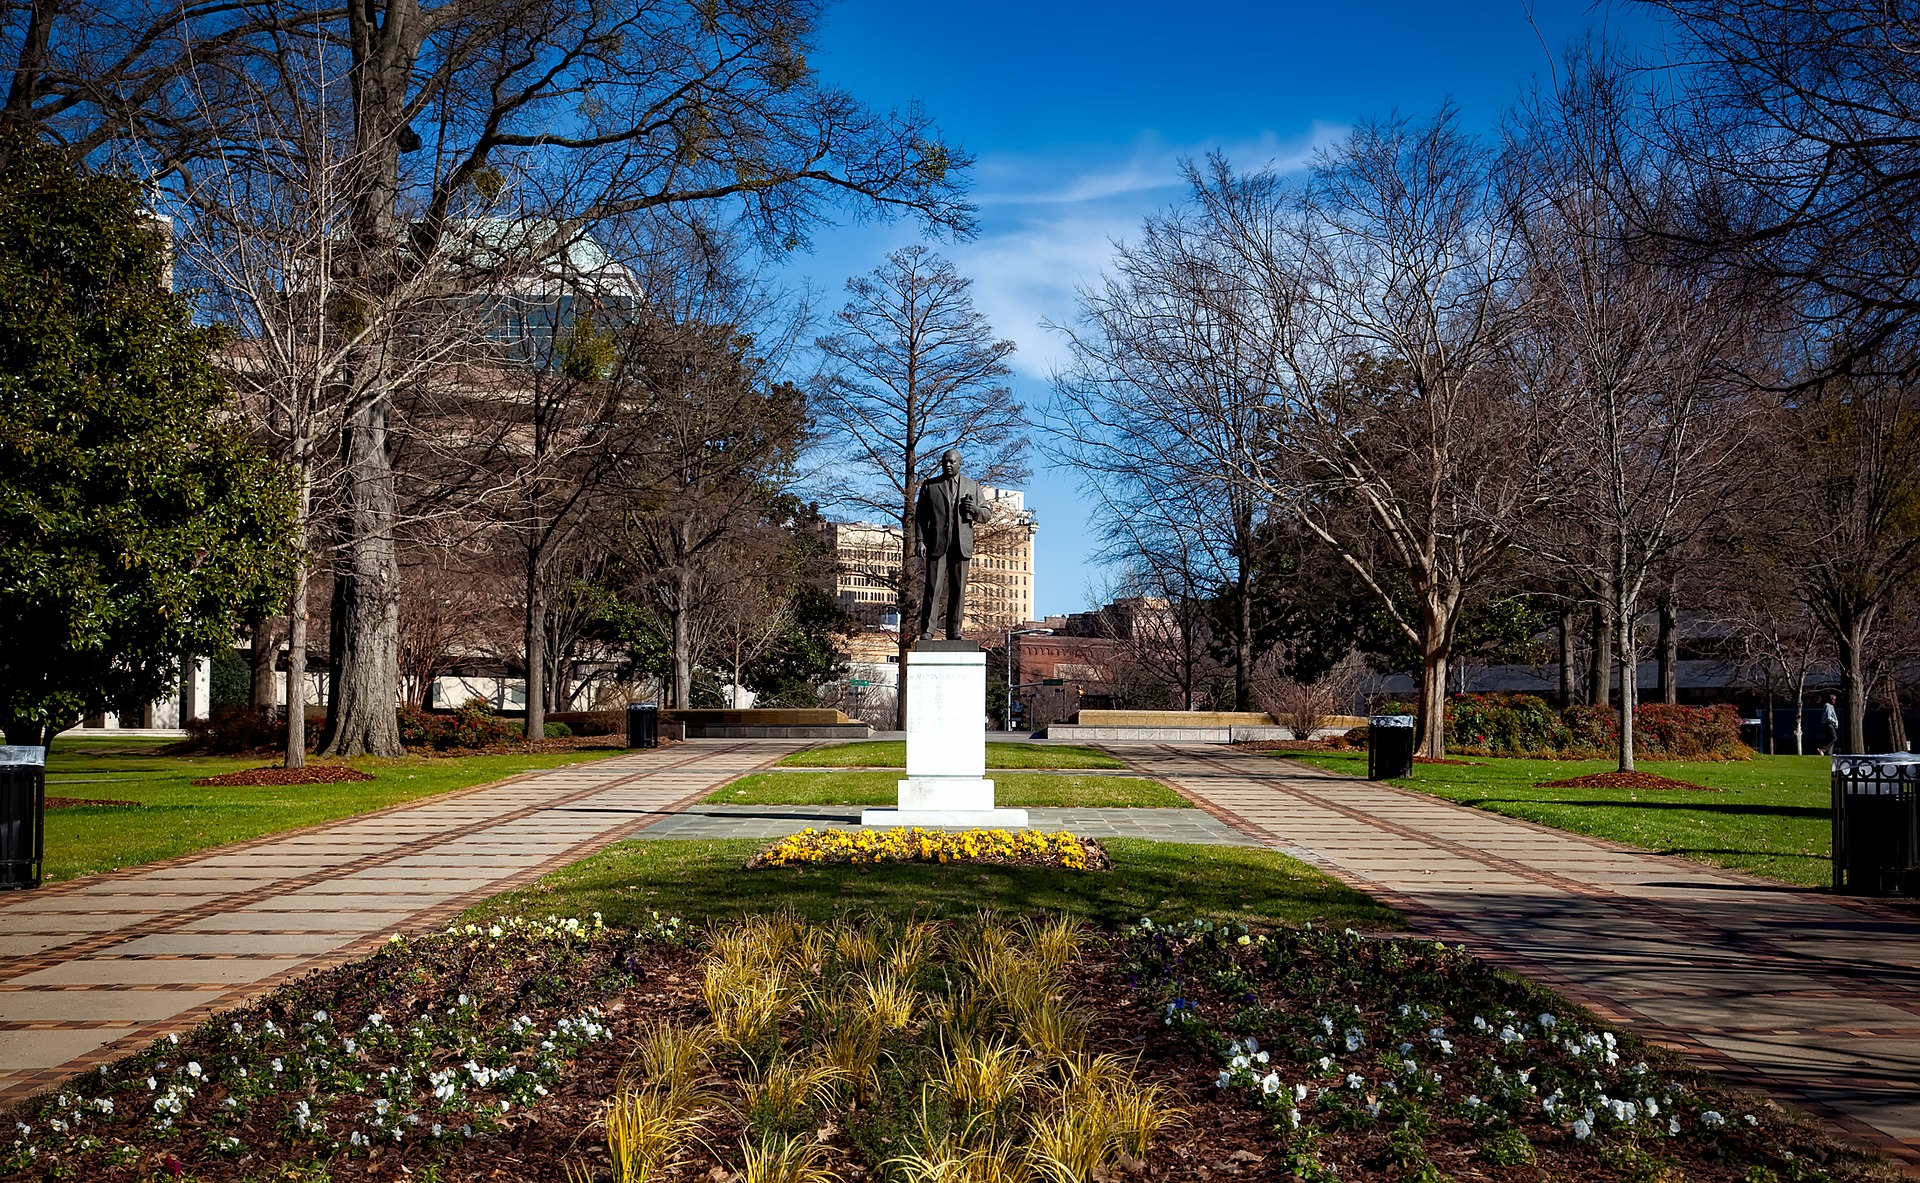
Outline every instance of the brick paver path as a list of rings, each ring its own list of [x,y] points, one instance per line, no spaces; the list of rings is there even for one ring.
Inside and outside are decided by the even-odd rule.
[[[1914,1168],[1920,1164],[1920,923],[1888,908],[1794,888],[1688,861],[1573,835],[1379,784],[1215,746],[1115,747],[1110,749],[1143,771],[1175,785],[1218,816],[1402,909],[1416,930],[1465,944],[1479,955],[1516,969],[1653,1040],[1680,1050],[1746,1084],[1812,1111]]]
[[[429,924],[621,839],[745,772],[761,768],[806,744],[699,742],[523,775],[498,783],[164,862],[0,897],[0,1103],[120,1055],[299,973],[362,954],[396,931]]]
[[[1050,832],[1065,830],[1090,838],[1127,837],[1183,843],[1260,846],[1263,842],[1199,808],[1052,808],[1028,807],[1029,827]],[[720,805],[692,805],[648,828],[648,839],[767,838],[783,837],[803,828],[858,828],[862,809],[854,806]]]

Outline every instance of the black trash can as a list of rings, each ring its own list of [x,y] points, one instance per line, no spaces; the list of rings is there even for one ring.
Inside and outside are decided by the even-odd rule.
[[[1882,755],[1853,755],[1832,757],[1832,846],[1833,886],[1836,891],[1869,895],[1920,895],[1920,757],[1907,752]]]
[[[630,703],[627,709],[627,748],[658,748],[659,738],[659,711],[656,703]]]
[[[1408,715],[1379,715],[1369,717],[1367,738],[1368,760],[1368,779],[1379,780],[1411,776],[1416,739],[1416,718]]]
[[[0,889],[30,889],[40,885],[44,852],[44,811],[45,801],[44,748],[36,746],[0,746]]]

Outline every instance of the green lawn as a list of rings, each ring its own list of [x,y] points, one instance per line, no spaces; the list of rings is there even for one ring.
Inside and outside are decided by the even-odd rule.
[[[1831,884],[1830,763],[1821,756],[1757,756],[1746,762],[1642,762],[1641,771],[1722,789],[1718,792],[1537,788],[1537,783],[1614,769],[1612,760],[1562,761],[1475,758],[1473,765],[1416,765],[1413,778],[1390,782],[1460,803],[1570,831],[1688,857],[1803,886]],[[1359,775],[1366,773],[1366,754],[1360,753],[1312,753],[1295,757],[1317,767]]]
[[[1188,808],[1192,803],[1159,782],[1140,776],[1086,775],[1039,772],[998,772],[993,775],[996,805],[1013,807],[1100,808]],[[768,805],[889,805],[897,802],[898,771],[775,772],[752,773],[719,789],[704,800],[711,804]]]
[[[986,742],[987,767],[998,769],[1125,769],[1125,762],[1100,751],[1080,746],[997,742]],[[905,768],[905,741],[865,741],[832,745],[798,752],[783,759],[779,765],[789,767],[856,767]]]
[[[1071,912],[1107,925],[1135,922],[1144,914],[1294,925],[1308,920],[1333,927],[1398,928],[1397,914],[1304,864],[1267,850],[1110,839],[1104,843],[1116,862],[1113,871],[1093,873],[1041,868],[909,864],[743,870],[744,861],[765,842],[737,840],[638,840],[621,843],[520,889],[490,899],[467,912],[464,919],[482,921],[507,916],[587,916],[598,910],[609,924],[633,924],[657,914],[684,918],[696,923],[789,907],[811,920],[827,920],[851,910],[898,916],[965,916],[985,907],[1016,914],[1047,910]]]
[[[263,756],[169,756],[160,753],[173,740],[69,736],[56,739],[49,757],[47,792],[50,796],[133,801],[143,807],[73,807],[47,810],[45,879],[55,881],[182,855],[205,848],[318,823],[539,769],[621,754],[616,750],[524,755],[354,760],[354,766],[375,776],[373,781],[277,787],[194,787],[189,781],[274,762]]]

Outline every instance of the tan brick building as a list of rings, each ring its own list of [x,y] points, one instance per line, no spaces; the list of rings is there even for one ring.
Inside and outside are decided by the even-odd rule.
[[[982,637],[1020,626],[1033,619],[1035,542],[1037,524],[1020,491],[983,489],[994,506],[994,518],[976,528],[976,551],[970,574],[967,616],[968,633]],[[837,558],[832,590],[841,608],[867,625],[897,625],[899,576],[903,550],[899,527],[867,523],[836,523],[826,526]]]

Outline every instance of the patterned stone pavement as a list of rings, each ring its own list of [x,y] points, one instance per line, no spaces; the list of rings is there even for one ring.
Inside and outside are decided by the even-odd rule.
[[[1407,913],[1416,930],[1453,941],[1542,982],[1658,1043],[1673,1047],[1747,1085],[1821,1116],[1862,1141],[1880,1147],[1920,1177],[1920,921],[1871,902],[1807,891],[1692,862],[1559,832],[1403,790],[1217,746],[1126,747],[1109,750],[1185,792],[1219,818],[1331,872]]]
[[[363,954],[397,930],[428,925],[621,839],[746,772],[765,767],[804,743],[697,742],[524,775],[481,787],[146,866],[0,897],[0,1103],[122,1054],[300,973]]]
[[[1248,835],[1201,809],[1161,808],[1105,809],[1081,808],[1028,808],[1030,827],[1047,831],[1066,830],[1090,838],[1125,837],[1200,844],[1261,845],[1261,840]],[[817,828],[857,828],[862,808],[854,806],[710,805],[700,803],[663,819],[647,829],[646,838],[704,839],[709,838],[778,838],[810,825]]]

